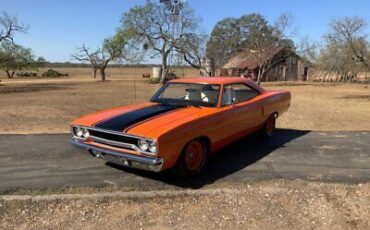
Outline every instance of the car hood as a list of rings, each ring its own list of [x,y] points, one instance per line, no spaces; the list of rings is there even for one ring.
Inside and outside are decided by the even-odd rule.
[[[115,117],[123,115],[133,111],[139,110],[145,108],[155,105],[157,104],[155,103],[143,103],[141,104],[133,105],[118,107],[107,110],[105,110],[86,115],[79,118],[78,118],[72,122],[72,125],[77,125],[89,127],[93,127],[97,124],[103,121],[105,121]]]
[[[92,127],[111,131],[127,133],[132,135],[155,138],[167,131],[182,124],[200,117],[202,113],[207,108],[193,107],[178,107],[163,105],[156,103],[143,103],[143,104],[120,107],[115,108],[98,112],[84,116],[75,120],[72,124],[81,126]]]
[[[157,138],[164,133],[170,130],[180,126],[188,122],[190,122],[200,118],[207,114],[208,108],[200,107],[196,107],[188,106],[190,107],[179,108],[177,109],[146,120],[130,127],[126,132],[132,135],[138,135],[153,138]]]

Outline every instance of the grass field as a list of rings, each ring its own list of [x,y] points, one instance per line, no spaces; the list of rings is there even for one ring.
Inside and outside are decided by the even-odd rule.
[[[142,75],[148,73],[152,75],[152,67],[140,67],[110,68],[108,67],[106,71],[107,76],[108,80],[110,79],[131,78],[135,77],[142,78]],[[78,79],[92,79],[92,70],[89,68],[85,68],[83,67],[79,68],[75,67],[71,68],[59,67],[51,68],[61,73],[69,73],[69,78]],[[199,71],[193,68],[185,67],[183,68],[174,68],[173,70],[177,76],[182,77],[193,77],[199,75]],[[42,73],[50,68],[40,68],[37,70],[33,70],[30,72],[37,72],[39,78],[43,78]],[[4,71],[0,71],[0,80],[5,81],[9,81]],[[26,80],[31,79],[26,77],[15,77],[14,79],[10,79],[10,81],[14,81]],[[98,71],[97,76],[98,80],[100,76]]]
[[[70,122],[75,118],[85,114],[108,108],[135,103],[134,87],[137,88],[136,103],[147,101],[160,86],[148,84],[139,77],[135,82],[127,77],[115,78],[107,82],[100,82],[89,77],[72,77],[68,79],[59,79],[41,80],[37,79],[24,81],[17,80],[13,81],[4,81],[0,83],[0,133],[51,133],[68,132]],[[262,84],[268,89],[280,89],[292,91],[292,104],[290,110],[279,119],[278,126],[282,128],[309,130],[370,130],[370,88],[365,85],[353,84],[324,84],[288,83],[277,82]]]

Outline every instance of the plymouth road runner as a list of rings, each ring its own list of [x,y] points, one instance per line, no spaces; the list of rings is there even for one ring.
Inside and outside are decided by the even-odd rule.
[[[181,176],[192,176],[201,171],[209,155],[223,147],[253,132],[260,130],[267,137],[273,136],[277,117],[287,110],[290,105],[290,92],[280,91],[265,90],[253,82],[242,78],[220,77],[194,78],[172,80],[158,90],[148,103],[139,104],[115,108],[87,115],[73,121],[71,126],[72,136],[72,145],[86,150],[95,157],[124,166],[148,170],[156,172],[172,168]]]

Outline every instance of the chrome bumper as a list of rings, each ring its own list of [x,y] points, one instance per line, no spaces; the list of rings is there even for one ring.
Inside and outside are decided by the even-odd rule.
[[[110,162],[118,164],[124,166],[134,168],[147,170],[157,172],[161,171],[163,163],[163,158],[154,158],[142,156],[138,156],[124,153],[107,149],[102,148],[94,146],[72,139],[71,141],[71,145],[78,148],[86,150],[96,158],[104,159]]]

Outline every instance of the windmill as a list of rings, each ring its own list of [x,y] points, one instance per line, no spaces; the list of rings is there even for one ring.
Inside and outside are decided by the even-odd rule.
[[[161,3],[165,4],[167,10],[169,10],[172,14],[176,16],[180,14],[180,12],[184,6],[185,2],[185,0],[160,0],[160,4]]]
[[[186,0],[160,0],[160,3],[164,4],[166,10],[167,10],[172,14],[173,20],[172,31],[173,29],[172,36],[173,37],[175,41],[176,39],[176,38],[180,36],[179,27],[178,23],[179,21],[179,16],[181,12],[181,11],[185,6]],[[173,62],[174,56],[174,52],[172,49],[169,62],[169,70],[171,70],[171,66]]]

